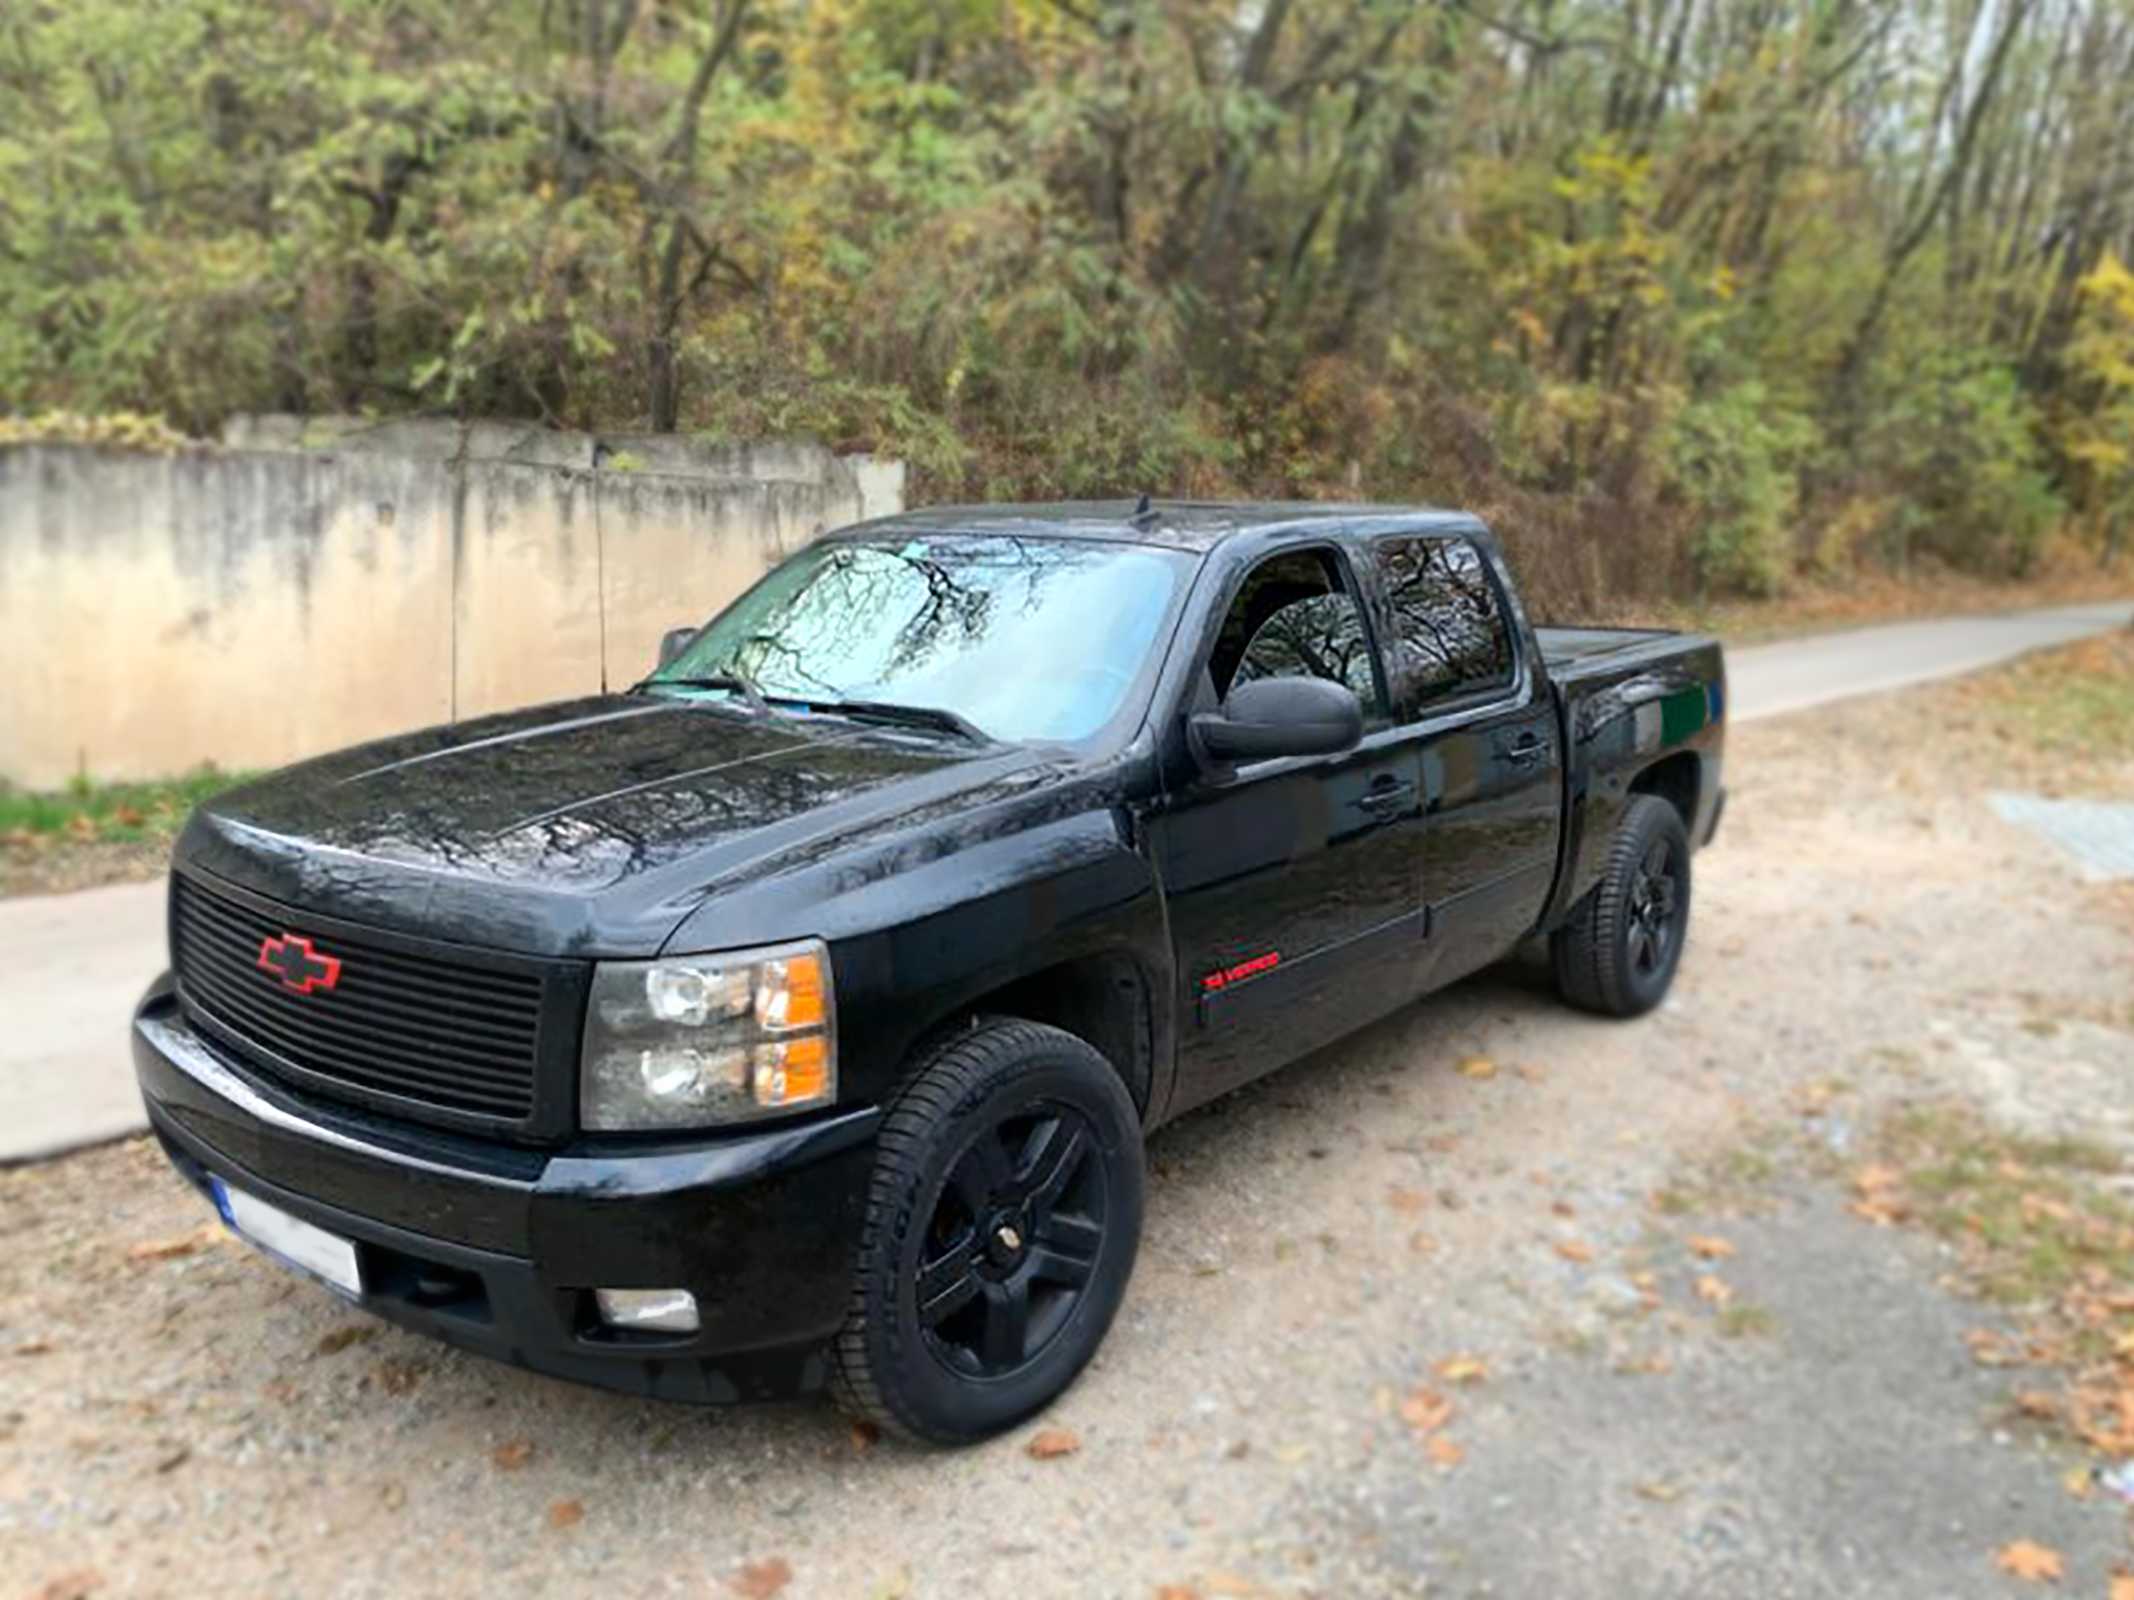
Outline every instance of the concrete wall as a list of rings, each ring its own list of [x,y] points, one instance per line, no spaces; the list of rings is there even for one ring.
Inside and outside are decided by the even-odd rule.
[[[210,760],[227,768],[263,767],[398,730],[598,689],[631,682],[648,670],[665,629],[702,620],[777,560],[824,530],[902,508],[902,466],[795,444],[719,447],[667,438],[574,435],[490,425],[358,424],[257,417],[233,425],[223,447],[158,457],[71,445],[0,446],[0,775],[27,788],[57,787],[79,770],[98,778],[165,776]]]

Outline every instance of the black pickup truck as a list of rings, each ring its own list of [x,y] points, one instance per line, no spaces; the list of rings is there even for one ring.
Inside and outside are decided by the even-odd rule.
[[[1495,541],[1471,515],[1384,507],[1142,503],[937,509],[854,526],[801,550],[702,628],[669,635],[657,671],[629,691],[399,736],[296,765],[204,806],[176,846],[168,914],[172,964],[138,1009],[132,1047],[151,1122],[170,1158],[238,1233],[373,1312],[471,1350],[563,1377],[684,1400],[741,1400],[822,1388],[884,1427],[938,1443],[981,1439],[1043,1408],[1091,1358],[1126,1292],[1143,1215],[1143,1140],[1155,1126],[1529,945],[1547,947],[1563,997],[1603,1016],[1635,1016],[1663,998],[1684,947],[1692,855],[1721,813],[1724,675],[1717,644],[1667,633],[1530,627]]]

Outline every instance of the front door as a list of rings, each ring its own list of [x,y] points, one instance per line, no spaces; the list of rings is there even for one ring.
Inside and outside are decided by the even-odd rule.
[[[1179,1075],[1173,1110],[1197,1104],[1382,1015],[1409,997],[1420,954],[1422,866],[1421,775],[1416,745],[1393,728],[1379,660],[1344,555],[1329,547],[1270,556],[1244,576],[1205,666],[1202,693],[1212,701],[1256,676],[1315,675],[1346,683],[1364,704],[1366,733],[1359,747],[1333,757],[1283,758],[1244,766],[1229,780],[1199,779],[1150,814],[1150,843],[1166,894],[1181,989]]]

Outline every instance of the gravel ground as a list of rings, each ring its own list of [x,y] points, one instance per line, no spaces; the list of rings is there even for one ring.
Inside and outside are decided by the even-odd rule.
[[[2134,1137],[2134,894],[2080,885],[2044,846],[1990,814],[1985,791],[2027,783],[2134,793],[2134,767],[2075,765],[2011,744],[1967,683],[1771,722],[1734,736],[1728,826],[1699,864],[1697,925],[1674,999],[1646,1022],[1614,1026],[1563,1011],[1530,969],[1488,974],[1183,1121],[1153,1141],[1149,1234],[1127,1306],[1097,1364],[1042,1424],[1074,1430],[1078,1450],[1034,1459],[1033,1429],[958,1455],[867,1443],[824,1406],[705,1413],[630,1401],[483,1364],[362,1318],[207,1230],[196,1199],[138,1142],[0,1175],[0,1586],[32,1594],[225,1592],[242,1594],[811,1595],[2004,1595],[2022,1591],[1993,1552],[2026,1537],[2064,1554],[2064,1593],[2099,1595],[2129,1546],[2120,1508],[2063,1490],[2064,1447],[2008,1421],[2005,1376],[1972,1365],[1961,1336],[1989,1313],[1951,1294],[1933,1241],[1848,1217],[1844,1182],[1882,1111],[1901,1099],[1961,1097],[2022,1126]],[[1735,1254],[1706,1260],[1689,1241],[1719,1237]]]

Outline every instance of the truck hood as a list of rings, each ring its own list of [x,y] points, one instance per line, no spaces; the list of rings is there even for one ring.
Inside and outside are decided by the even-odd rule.
[[[1018,790],[1043,779],[1044,762],[1024,747],[986,747],[804,715],[758,714],[721,702],[614,696],[543,706],[387,739],[298,765],[232,791],[201,808],[178,845],[178,868],[225,878],[304,910],[424,936],[538,954],[650,954],[722,881],[760,873],[779,856],[833,851],[839,839],[893,825],[900,812],[937,809],[995,785]]]

